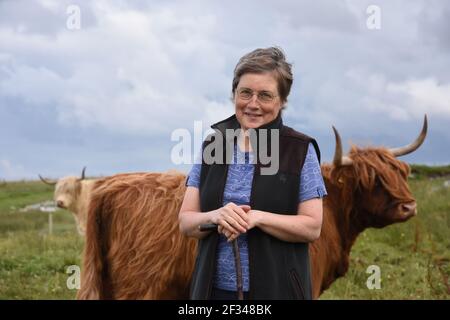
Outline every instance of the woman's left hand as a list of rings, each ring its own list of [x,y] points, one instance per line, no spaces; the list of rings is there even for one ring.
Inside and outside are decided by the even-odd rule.
[[[258,222],[260,217],[261,211],[255,210],[251,210],[249,206],[240,206],[245,210],[247,214],[249,219],[248,222],[248,229],[246,230],[249,230],[256,226]],[[219,224],[218,229],[219,234],[223,234],[227,238],[228,242],[230,242],[237,238],[241,233],[232,233],[229,231],[225,229],[220,225]]]

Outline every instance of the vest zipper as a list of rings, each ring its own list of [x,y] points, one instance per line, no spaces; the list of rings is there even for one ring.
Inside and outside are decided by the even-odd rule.
[[[253,251],[250,245],[250,236],[248,235],[248,245],[249,267],[249,290],[248,295],[249,299],[253,299],[252,282],[251,280],[254,273],[253,267],[253,263],[254,259],[253,255],[254,249]],[[252,182],[252,184],[249,203],[252,211],[253,208],[254,200],[254,188],[256,179],[256,175],[259,174],[259,170],[258,159],[257,159],[255,164]]]

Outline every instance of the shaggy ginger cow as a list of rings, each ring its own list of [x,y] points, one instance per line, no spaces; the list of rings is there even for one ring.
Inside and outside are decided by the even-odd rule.
[[[313,297],[317,298],[325,290],[338,278],[345,275],[349,267],[350,251],[359,234],[368,228],[381,228],[399,222],[405,222],[417,214],[417,205],[410,191],[407,181],[410,171],[408,164],[397,159],[397,157],[414,152],[424,142],[427,131],[427,118],[425,115],[422,131],[415,141],[409,145],[398,148],[367,148],[363,149],[353,146],[348,156],[343,156],[341,139],[337,131],[333,126],[336,138],[336,147],[333,163],[321,166],[328,194],[324,201],[324,216],[321,237],[310,245]]]
[[[197,240],[183,237],[178,229],[178,214],[185,191],[185,175],[176,173],[154,174],[125,174],[103,179],[96,182],[88,214],[88,225],[79,299],[188,299],[189,280],[194,266]],[[428,128],[426,116],[420,137],[406,147],[392,149],[378,148],[360,148],[353,146],[348,156],[342,156],[341,138],[335,129],[336,147],[333,163],[321,165],[328,194],[324,199],[324,213],[321,237],[310,245],[313,297],[317,298],[338,278],[344,276],[349,267],[350,250],[358,235],[367,228],[381,228],[394,223],[406,221],[416,214],[416,204],[407,184],[409,165],[395,158],[415,151],[423,142]]]
[[[44,183],[55,186],[54,196],[54,200],[57,207],[71,211],[75,219],[77,230],[80,235],[84,235],[86,231],[86,219],[88,207],[90,193],[95,180],[91,179],[89,180],[85,179],[85,171],[86,167],[84,167],[82,171],[81,177],[70,176],[62,178],[57,181],[51,181],[42,177],[40,174],[39,177]]]
[[[185,175],[176,172],[166,173],[139,173],[121,174],[101,179],[95,183],[88,214],[87,230],[80,290],[78,294],[78,299],[175,299],[188,296],[189,284],[195,258],[196,240],[186,238],[179,232],[178,213],[185,191]]]

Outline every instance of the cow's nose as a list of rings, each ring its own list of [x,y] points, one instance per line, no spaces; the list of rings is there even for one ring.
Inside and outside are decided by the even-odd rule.
[[[409,215],[416,215],[417,213],[417,205],[415,201],[409,203],[405,203],[401,205],[402,212]]]
[[[63,208],[63,201],[60,200],[56,201],[56,203],[57,207],[62,208]]]

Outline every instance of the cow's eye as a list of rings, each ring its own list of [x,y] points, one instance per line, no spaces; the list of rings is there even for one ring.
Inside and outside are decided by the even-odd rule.
[[[381,186],[381,183],[379,179],[377,177],[374,182],[374,187],[377,188]]]

